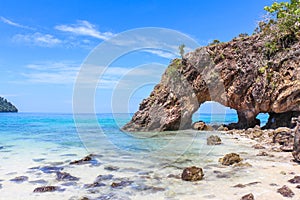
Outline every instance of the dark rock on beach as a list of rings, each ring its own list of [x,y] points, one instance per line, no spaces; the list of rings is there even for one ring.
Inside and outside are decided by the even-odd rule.
[[[16,183],[21,183],[28,180],[28,177],[26,176],[20,176],[16,177],[12,179],[9,180]]]
[[[221,138],[215,135],[212,135],[208,137],[207,140],[207,145],[220,145],[222,143]]]
[[[300,176],[295,176],[295,177],[287,181],[293,184],[299,184],[300,182]]]
[[[79,160],[77,160],[70,162],[70,165],[78,165],[85,164],[89,164],[89,163],[92,159],[93,158],[89,155]]]
[[[251,192],[250,194],[245,195],[240,199],[243,200],[254,200],[254,196]]]
[[[198,181],[203,179],[204,175],[202,168],[196,167],[197,166],[193,166],[191,167],[185,168],[182,173],[181,178],[182,180],[189,181]]]
[[[73,176],[66,172],[56,172],[56,180],[61,181],[77,181],[80,179],[78,178]]]
[[[212,131],[214,130],[212,126],[207,125],[205,122],[201,121],[193,123],[192,127],[194,130],[207,131]]]
[[[293,197],[295,195],[293,191],[288,187],[285,185],[284,186],[278,189],[277,192],[281,194],[282,196],[287,197]]]
[[[222,158],[219,159],[219,162],[223,165],[230,166],[228,165],[233,165],[233,164],[241,162],[242,160],[238,154],[234,153],[231,153],[227,154]]]
[[[36,193],[52,192],[59,190],[59,187],[55,186],[45,186],[41,187],[35,188],[33,192]]]

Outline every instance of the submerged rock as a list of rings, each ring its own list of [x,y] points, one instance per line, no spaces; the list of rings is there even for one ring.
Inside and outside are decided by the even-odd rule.
[[[198,181],[203,179],[204,175],[202,168],[196,167],[197,166],[193,166],[191,167],[185,168],[182,173],[181,178],[182,180],[189,181]]]
[[[124,180],[126,181],[117,182],[113,182],[111,185],[112,188],[119,188],[120,189],[127,186],[131,185],[133,182],[134,181],[130,181]]]
[[[92,157],[89,155],[79,160],[77,160],[70,162],[70,165],[76,165],[85,164],[90,163],[88,162],[92,160]]]
[[[282,196],[287,197],[293,197],[295,195],[293,191],[288,187],[285,185],[284,186],[278,189],[277,192],[281,194]]]
[[[55,186],[42,186],[44,187],[39,187],[35,188],[33,192],[36,193],[52,192],[59,190],[59,187]]]
[[[64,172],[56,172],[56,180],[61,181],[77,181],[80,179],[78,178],[73,176],[68,173]]]
[[[28,177],[26,176],[20,176],[16,177],[12,179],[10,179],[10,181],[18,183],[21,183],[28,180]]]
[[[220,145],[222,143],[221,138],[215,135],[212,135],[208,137],[207,140],[207,145]]]
[[[254,200],[254,196],[251,192],[250,194],[245,195],[240,199],[243,200]]]
[[[242,160],[238,154],[234,153],[231,153],[227,154],[222,158],[219,159],[219,162],[223,165],[230,166],[228,165],[233,165],[233,164],[241,162]]]
[[[59,171],[63,170],[63,167],[48,166],[44,166],[44,167],[39,168],[42,172],[47,173],[55,173]]]
[[[106,170],[111,171],[118,171],[120,168],[116,166],[107,166],[103,168]]]

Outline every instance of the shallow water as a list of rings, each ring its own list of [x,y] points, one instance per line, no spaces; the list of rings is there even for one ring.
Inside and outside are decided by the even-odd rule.
[[[257,199],[284,199],[275,191],[285,183],[296,193],[295,200],[300,191],[286,181],[294,176],[292,173],[300,173],[300,166],[290,162],[289,154],[278,152],[274,158],[254,156],[260,151],[251,148],[255,141],[234,136],[225,135],[219,132],[200,132],[189,130],[176,132],[127,134],[120,131],[117,124],[124,124],[128,119],[128,115],[102,115],[97,115],[100,126],[88,115],[80,116],[76,128],[72,115],[52,114],[0,114],[0,163],[0,199],[79,199],[86,196],[92,199],[237,199],[246,194],[252,192]],[[237,168],[221,166],[217,160],[225,154],[233,152],[239,153],[245,162],[251,163],[252,167]],[[193,165],[203,167],[205,176],[203,180],[198,182],[186,182],[179,179],[183,168]],[[60,186],[60,191],[44,193],[33,193],[34,188],[47,185]],[[206,146],[206,138],[211,134],[219,135],[223,142],[221,146]],[[77,181],[56,180],[55,171],[67,172],[80,179]],[[91,153],[95,154],[93,162],[80,165],[69,165],[71,161],[78,160]],[[86,184],[92,184],[98,175],[105,175],[106,179],[101,181],[101,186],[88,188]],[[19,176],[27,176],[28,180],[18,183],[10,180]],[[243,188],[232,187],[238,184],[246,184],[252,182],[259,182]],[[118,183],[122,181],[126,185],[122,187],[110,187],[113,182]]]

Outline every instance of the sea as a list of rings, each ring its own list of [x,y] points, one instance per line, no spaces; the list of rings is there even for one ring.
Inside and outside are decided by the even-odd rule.
[[[32,113],[0,113],[0,200],[31,199],[64,199],[68,200],[91,199],[118,199],[210,199],[238,199],[246,193],[253,192],[262,199],[268,199],[272,197],[280,199],[272,183],[277,184],[283,179],[277,171],[295,171],[292,164],[270,159],[264,160],[256,157],[258,150],[252,148],[256,141],[215,131],[208,132],[189,130],[161,132],[151,132],[129,133],[121,131],[121,127],[130,120],[133,114],[78,114]],[[194,121],[201,120],[209,124],[218,124],[236,122],[237,118],[236,114],[208,114],[202,113],[193,116]],[[219,158],[230,152],[239,153],[244,160],[253,166],[250,168],[241,168],[225,167],[219,164]],[[181,180],[181,175],[183,168],[194,166],[203,168],[205,176],[203,180],[195,182],[189,182]],[[205,139],[211,135],[218,135],[222,140],[222,144],[217,146],[208,146]],[[39,193],[34,191],[37,187],[55,186],[57,191]],[[234,185],[258,182],[248,187],[239,190]],[[70,164],[79,160],[89,155],[93,160]],[[267,121],[267,115],[259,115],[262,125]],[[60,173],[65,173],[65,178],[58,177]]]

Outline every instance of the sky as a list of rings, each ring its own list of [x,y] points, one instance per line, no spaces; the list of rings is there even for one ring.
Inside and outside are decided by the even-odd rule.
[[[99,46],[106,46],[111,40],[121,45],[130,44],[130,39],[119,37],[123,33],[137,33],[131,30],[146,30],[143,34],[151,34],[146,27],[155,27],[181,33],[197,42],[198,46],[203,46],[215,39],[226,42],[242,33],[252,34],[258,22],[266,14],[262,7],[272,4],[273,0],[247,0],[243,1],[231,0],[216,0],[212,1],[196,0],[149,0],[145,1],[137,0],[122,0],[118,1],[104,0],[99,1],[85,0],[45,0],[41,1],[31,0],[22,1],[16,0],[0,0],[0,95],[6,98],[18,107],[20,112],[44,112],[71,113],[74,107],[74,91],[76,91],[76,82],[82,69]],[[157,49],[146,49],[128,52],[119,56],[110,62],[109,66],[100,66],[99,62],[94,70],[103,70],[102,76],[97,77],[99,82],[94,89],[94,110],[99,113],[116,112],[132,112],[136,111],[141,100],[149,95],[155,84],[159,82],[161,76],[171,59],[180,56],[174,51],[166,51]],[[130,95],[121,92],[129,82],[139,83],[129,91]],[[99,57],[105,59],[106,51],[98,51]],[[142,40],[144,44],[152,47],[149,40]],[[209,106],[204,107],[204,111],[209,111]],[[194,47],[186,50],[192,50]]]

